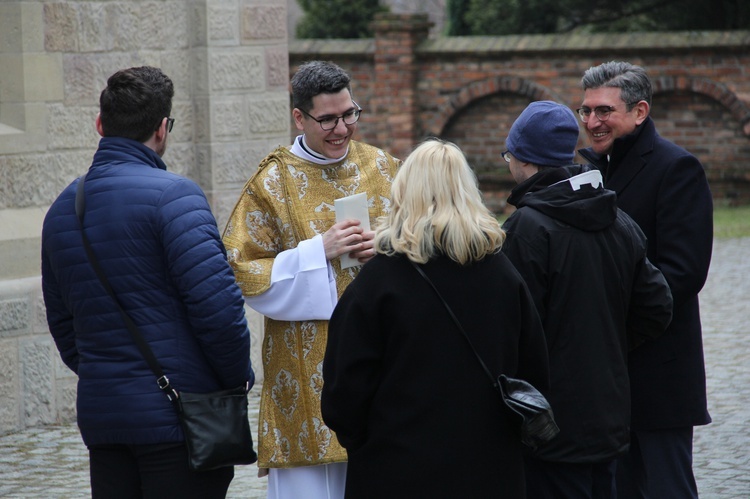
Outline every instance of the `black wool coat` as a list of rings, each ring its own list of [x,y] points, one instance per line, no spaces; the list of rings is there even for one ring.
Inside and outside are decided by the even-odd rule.
[[[685,427],[707,424],[711,421],[707,408],[705,371],[698,295],[706,280],[711,258],[713,238],[713,210],[711,192],[701,163],[690,153],[658,135],[653,121],[650,117],[632,134],[615,140],[610,162],[589,149],[579,150],[580,154],[603,172],[605,187],[617,192],[618,206],[636,221],[648,239],[648,258],[664,275],[671,288],[674,301],[673,319],[665,334],[630,353],[629,360],[633,428],[646,430]]]
[[[326,424],[334,431],[349,455],[346,496],[352,498],[385,498],[525,497],[521,444],[516,425],[465,340],[432,289],[403,256],[390,257],[378,255],[365,265],[341,298],[330,321],[328,343],[323,369],[322,413]],[[464,267],[442,256],[422,266],[454,311],[491,372],[525,379],[545,391],[549,381],[546,346],[539,318],[524,282],[505,256],[498,252],[475,264]]]

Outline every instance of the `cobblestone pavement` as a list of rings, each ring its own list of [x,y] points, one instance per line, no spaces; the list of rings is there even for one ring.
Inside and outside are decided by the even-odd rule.
[[[714,422],[710,425],[696,428],[694,442],[694,467],[701,497],[705,499],[750,499],[750,343],[746,335],[750,334],[750,238],[716,241],[709,279],[701,295],[701,299],[710,411]],[[75,424],[32,429],[0,437],[0,497],[17,498],[90,498],[87,454]],[[257,466],[236,466],[235,477],[227,494],[230,499],[252,499],[265,497],[266,479],[257,478]],[[257,428],[258,390],[256,386],[250,396],[251,424]]]
[[[694,436],[694,467],[701,497],[705,499],[750,499],[750,238],[716,240],[708,282],[700,295],[707,378],[708,403],[713,422],[709,425],[696,428]]]

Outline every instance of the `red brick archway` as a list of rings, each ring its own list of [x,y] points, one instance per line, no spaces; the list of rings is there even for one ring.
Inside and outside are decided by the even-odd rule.
[[[729,110],[734,119],[742,125],[742,133],[746,136],[750,136],[750,106],[739,98],[737,94],[728,88],[726,84],[706,78],[695,78],[688,76],[664,76],[652,80],[654,94],[665,93],[676,91],[686,91],[704,95],[718,102]]]
[[[455,115],[460,113],[474,102],[483,98],[500,93],[507,93],[516,94],[527,98],[528,102],[543,100],[550,100],[563,102],[562,98],[551,90],[524,78],[513,76],[500,76],[469,84],[455,94],[448,103],[444,104],[437,114],[442,120],[438,119],[424,130],[429,134],[437,136],[442,135],[443,129]]]

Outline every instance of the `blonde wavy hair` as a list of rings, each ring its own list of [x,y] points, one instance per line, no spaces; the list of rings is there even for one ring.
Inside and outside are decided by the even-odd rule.
[[[461,264],[477,261],[500,249],[505,239],[505,234],[494,216],[483,204],[475,175],[462,152],[455,144],[437,139],[430,139],[419,145],[407,158],[397,173],[391,189],[392,209],[388,215],[378,220],[374,243],[376,252],[387,255],[404,254],[411,260],[418,263],[425,263],[433,256],[443,254]]]

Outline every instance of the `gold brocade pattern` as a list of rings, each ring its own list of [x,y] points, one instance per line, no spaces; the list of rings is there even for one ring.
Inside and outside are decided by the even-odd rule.
[[[257,296],[269,288],[273,261],[278,253],[296,247],[298,242],[326,232],[335,222],[334,199],[362,192],[367,194],[371,225],[390,210],[390,186],[400,162],[387,153],[366,144],[351,141],[346,159],[331,165],[318,165],[294,156],[286,147],[279,147],[267,156],[247,183],[225,229],[223,240],[238,283],[246,296]],[[347,461],[346,452],[322,420],[320,402],[323,381],[322,364],[326,346],[328,322],[319,320],[294,322],[273,320],[266,317],[262,356],[264,375],[260,407],[258,449],[258,466],[285,468]],[[360,267],[341,270],[339,258],[330,262],[334,272],[339,296],[356,275]]]

